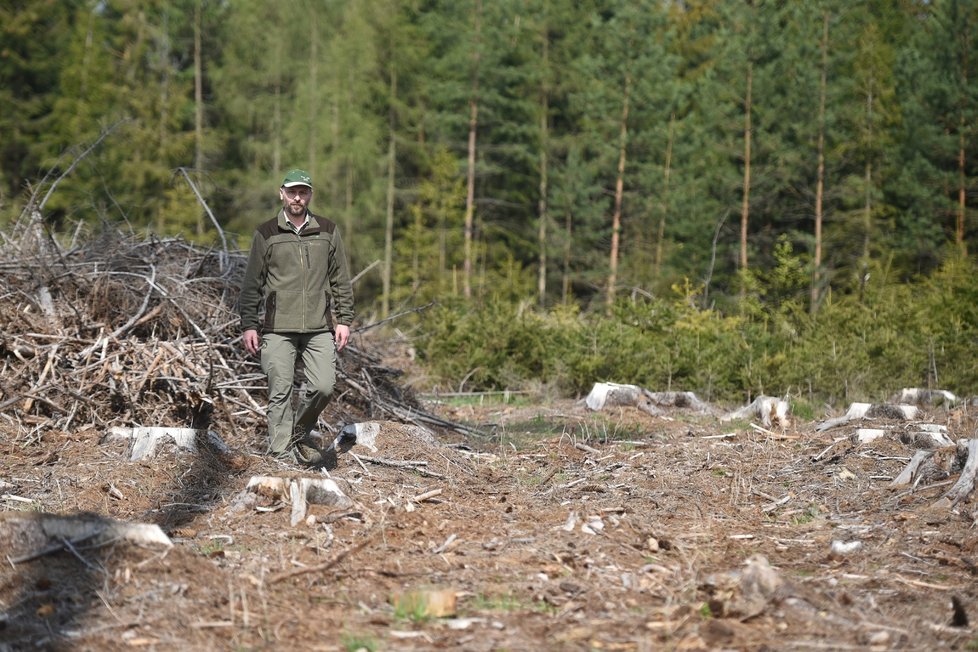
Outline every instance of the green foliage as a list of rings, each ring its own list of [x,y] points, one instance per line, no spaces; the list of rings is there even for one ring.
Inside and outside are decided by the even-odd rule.
[[[782,301],[779,310],[764,310],[761,304],[737,316],[698,308],[684,289],[674,300],[648,299],[619,301],[611,314],[583,313],[565,306],[544,312],[519,303],[495,300],[482,304],[443,304],[426,317],[418,348],[421,358],[442,383],[472,390],[518,389],[546,383],[567,395],[582,395],[599,381],[636,384],[654,391],[693,390],[708,400],[739,400],[759,394],[799,396],[799,413],[814,416],[816,403],[880,399],[903,387],[941,387],[962,395],[978,391],[978,372],[969,361],[978,337],[978,290],[972,281],[977,267],[970,259],[952,258],[933,276],[911,285],[887,282],[887,269],[874,267],[861,300],[855,295],[827,301],[813,318],[796,299]],[[804,276],[785,250],[777,255],[785,259],[770,286],[796,288]]]
[[[390,302],[455,301],[463,284],[463,219],[467,204],[473,208],[471,286],[479,303],[599,302],[609,275],[613,199],[621,194],[618,292],[656,296],[654,302],[614,307],[619,319],[647,320],[642,311],[677,311],[659,340],[643,341],[641,328],[589,317],[558,336],[549,313],[519,315],[523,327],[494,323],[504,333],[539,326],[553,342],[572,345],[561,359],[535,354],[505,364],[481,359],[471,382],[492,385],[535,373],[554,373],[562,387],[580,387],[597,374],[703,386],[708,393],[770,391],[790,379],[795,392],[819,385],[836,397],[864,391],[879,353],[906,325],[924,327],[919,296],[943,306],[936,288],[919,292],[923,277],[940,269],[949,245],[963,253],[977,234],[973,224],[977,152],[978,75],[970,74],[968,53],[978,50],[978,4],[958,0],[923,2],[657,2],[653,0],[425,0],[367,0],[330,3],[191,0],[17,0],[0,11],[0,223],[18,218],[29,196],[56,187],[42,213],[57,235],[74,222],[127,222],[133,229],[212,242],[216,235],[178,169],[189,169],[230,242],[246,247],[252,228],[279,208],[275,192],[282,170],[296,165],[311,170],[317,183],[313,209],[340,224],[355,272],[387,259],[388,216],[392,227]],[[962,352],[970,323],[965,319],[930,328],[906,353],[887,353],[904,376],[950,378],[941,363]],[[808,314],[815,253],[815,195],[821,200],[820,287],[824,292],[816,323]],[[720,311],[697,316],[671,304],[669,288],[688,279],[697,287],[693,303]],[[652,363],[608,361],[587,340],[646,351]],[[358,280],[358,308],[367,315],[380,294],[377,271]],[[751,78],[751,191],[744,197],[747,79]],[[796,356],[804,333],[831,359],[828,370]],[[747,198],[748,271],[739,267],[738,212]],[[888,310],[898,283],[915,283],[911,310]],[[876,344],[854,347],[832,318],[851,319],[851,328]],[[872,329],[882,314],[895,325]],[[113,125],[115,131],[77,161]],[[469,153],[474,171],[469,205]]]
[[[379,648],[379,644],[372,636],[366,635],[361,635],[345,632],[340,637],[343,648],[347,652],[376,652]]]

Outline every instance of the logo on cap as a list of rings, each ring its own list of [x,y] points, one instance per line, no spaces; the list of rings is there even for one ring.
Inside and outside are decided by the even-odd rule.
[[[306,171],[299,169],[293,169],[288,172],[285,177],[282,186],[287,188],[299,185],[304,185],[312,188],[311,176]]]

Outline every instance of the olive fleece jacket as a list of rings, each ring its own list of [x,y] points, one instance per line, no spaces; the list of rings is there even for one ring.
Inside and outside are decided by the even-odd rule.
[[[325,218],[309,213],[309,221],[298,235],[290,226],[283,209],[275,218],[260,225],[255,231],[239,299],[239,311],[242,332],[252,328],[261,332],[287,332],[304,333],[334,330],[331,308],[338,324],[350,326],[354,317],[353,293],[344,245],[335,223]],[[264,316],[260,319],[259,310],[264,300]]]

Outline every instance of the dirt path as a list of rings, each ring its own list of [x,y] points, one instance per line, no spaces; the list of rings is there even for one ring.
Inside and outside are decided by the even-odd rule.
[[[354,502],[348,509],[311,505],[308,519],[291,527],[289,506],[273,500],[245,501],[245,486],[253,475],[317,476],[275,464],[258,454],[262,436],[256,432],[218,433],[238,453],[223,457],[167,451],[149,462],[128,462],[123,442],[102,442],[104,433],[94,427],[71,433],[6,433],[0,445],[0,491],[5,511],[87,512],[160,525],[175,544],[167,550],[120,544],[88,548],[83,543],[0,570],[0,651],[27,649],[99,650],[144,649],[472,650],[973,649],[978,638],[968,620],[977,616],[975,506],[970,500],[951,511],[928,508],[950,486],[946,478],[925,479],[913,492],[887,487],[913,453],[892,436],[859,447],[842,440],[852,428],[816,433],[811,423],[796,423],[777,434],[682,412],[654,418],[629,407],[597,414],[568,401],[544,407],[431,408],[449,418],[492,427],[492,441],[434,441],[398,424],[384,423],[374,452],[356,445],[329,474]],[[926,419],[948,426],[951,439],[973,435],[975,420],[964,412],[934,411]]]

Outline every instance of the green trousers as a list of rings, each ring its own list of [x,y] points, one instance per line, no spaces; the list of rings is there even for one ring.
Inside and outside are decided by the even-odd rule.
[[[313,428],[333,392],[336,375],[336,354],[333,334],[327,331],[318,333],[266,333],[262,335],[261,356],[261,367],[268,379],[268,391],[269,403],[267,411],[270,453],[275,454],[286,453]],[[302,361],[305,370],[306,386],[297,408],[293,410],[293,388],[297,359]]]

